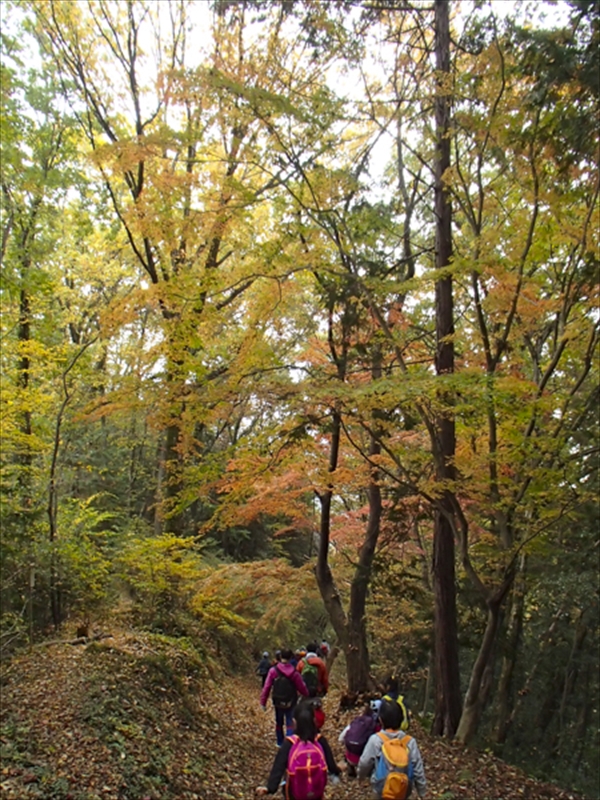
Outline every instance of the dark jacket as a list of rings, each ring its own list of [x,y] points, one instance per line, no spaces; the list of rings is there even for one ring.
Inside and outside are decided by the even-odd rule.
[[[260,661],[256,669],[256,673],[261,676],[266,675],[271,667],[271,663],[269,657],[263,657]]]
[[[287,736],[282,745],[278,750],[267,783],[268,794],[275,794],[285,774],[289,756],[292,746],[292,740]],[[323,748],[329,774],[339,775],[340,771],[337,766],[330,747],[324,736],[318,736],[316,740]]]

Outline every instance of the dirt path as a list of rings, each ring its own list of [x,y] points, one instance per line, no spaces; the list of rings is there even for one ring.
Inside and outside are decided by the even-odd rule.
[[[265,784],[276,752],[274,713],[270,703],[265,713],[259,706],[260,683],[256,676],[229,678],[217,668],[211,681],[205,668],[179,644],[162,637],[134,631],[119,634],[104,642],[74,648],[65,643],[33,649],[14,658],[1,672],[0,732],[0,799],[5,800],[253,800],[256,786]],[[498,759],[428,735],[416,720],[410,728],[422,752],[431,800],[574,800],[575,794],[536,781]],[[344,758],[338,735],[354,713],[339,711],[340,687],[334,686],[324,701],[326,720],[323,730],[338,762]],[[369,785],[343,777],[340,786],[328,787],[327,800],[371,800]]]
[[[270,699],[265,712],[259,706],[260,680],[235,678],[231,682],[231,698],[237,698],[235,712],[230,714],[224,728],[228,737],[239,735],[239,717],[247,719],[247,727],[243,734],[243,752],[252,753],[252,759],[247,764],[246,774],[240,774],[241,786],[244,798],[253,798],[256,786],[265,784],[276,753],[275,720],[274,712]],[[340,731],[345,725],[349,714],[341,715],[337,709],[338,699],[333,693],[324,699],[323,707],[327,718],[322,732],[327,738],[338,762],[343,761],[343,751],[337,740]],[[326,796],[332,800],[370,800],[371,794],[368,785],[362,783],[359,788],[355,780],[348,780],[343,777],[340,786],[330,786]]]

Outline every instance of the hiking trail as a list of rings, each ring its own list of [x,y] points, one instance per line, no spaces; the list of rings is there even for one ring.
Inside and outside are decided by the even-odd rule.
[[[261,682],[257,676],[230,676],[223,672],[206,681],[196,662],[189,660],[184,646],[159,636],[127,631],[98,642],[76,647],[60,642],[19,654],[1,667],[0,735],[1,755],[0,798],[6,800],[252,800],[257,786],[265,784],[276,752],[274,714],[270,701],[265,712],[259,705]],[[421,748],[428,784],[428,800],[574,800],[577,795],[537,781],[490,755],[430,736],[415,720],[410,731]],[[334,678],[332,688],[323,703],[326,719],[323,729],[338,763],[344,759],[337,735],[358,711],[339,711],[341,687]],[[371,800],[370,786],[342,776],[341,785],[327,787],[327,800]]]

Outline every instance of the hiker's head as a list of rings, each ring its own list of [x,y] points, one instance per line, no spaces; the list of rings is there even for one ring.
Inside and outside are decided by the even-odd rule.
[[[283,648],[281,652],[281,659],[284,661],[288,661],[293,658],[293,653],[290,649],[286,648]]]
[[[398,692],[398,680],[396,676],[391,675],[386,679],[385,686],[387,692]]]
[[[307,645],[307,652],[310,653],[316,653],[317,651],[317,646],[316,642],[313,641]]]
[[[379,717],[382,700],[378,699],[369,701],[371,702],[368,705],[368,710],[364,713],[371,713],[375,718]]]
[[[304,741],[314,741],[317,731],[314,716],[314,711],[311,703],[300,703],[296,705],[293,714],[295,725],[295,733]]]
[[[384,729],[399,730],[403,719],[402,711],[399,705],[396,701],[383,699],[379,711],[379,718]]]
[[[268,658],[269,656],[269,655],[268,651],[264,651],[263,654],[263,658]]]
[[[280,650],[276,650],[275,655],[276,660],[279,661],[281,660],[282,656],[282,651]]]

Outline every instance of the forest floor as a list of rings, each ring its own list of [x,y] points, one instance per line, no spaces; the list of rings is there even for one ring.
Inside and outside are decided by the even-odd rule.
[[[0,706],[0,797],[9,800],[230,800],[251,799],[257,786],[265,783],[275,754],[274,716],[270,707],[263,713],[258,702],[260,687],[257,677],[229,677],[223,673],[209,683],[187,660],[185,650],[176,648],[164,638],[129,632],[77,647],[66,643],[39,646],[14,658],[2,668]],[[537,781],[494,757],[430,736],[415,722],[411,729],[423,754],[430,800],[571,800],[580,796]],[[339,762],[343,758],[337,735],[356,712],[338,710],[340,693],[334,686],[323,703],[327,718],[323,729]],[[341,784],[328,790],[328,800],[368,800],[371,796],[368,785],[343,777]]]

